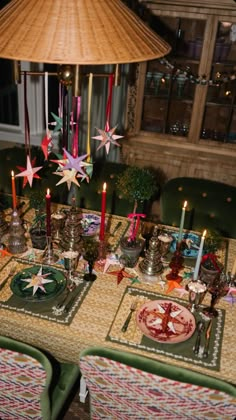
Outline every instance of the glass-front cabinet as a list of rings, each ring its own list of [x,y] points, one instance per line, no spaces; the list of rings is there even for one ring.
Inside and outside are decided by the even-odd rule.
[[[186,3],[186,8],[181,1],[171,2],[155,1],[138,1],[142,6],[141,13],[151,27],[172,46],[171,53],[166,57],[140,64],[137,79],[137,99],[135,116],[134,130],[152,133],[157,133],[158,138],[178,139],[193,143],[211,142],[236,143],[236,4],[232,1],[233,14],[228,9],[210,7],[206,8],[196,7],[194,1]],[[181,8],[177,3],[182,3]],[[176,3],[176,7],[172,4]]]

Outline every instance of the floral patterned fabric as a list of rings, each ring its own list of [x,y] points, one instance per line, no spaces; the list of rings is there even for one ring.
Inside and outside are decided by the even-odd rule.
[[[41,419],[40,397],[43,390],[46,378],[46,372],[40,363],[29,355],[24,355],[20,353],[2,348],[4,349],[0,349],[0,416],[1,420],[14,420],[12,419],[22,420]]]
[[[80,367],[88,388],[90,396],[91,414],[92,419],[103,419],[142,420],[146,419],[150,420],[158,418],[164,420],[170,419],[181,420],[186,419],[209,420],[216,419],[233,420],[236,414],[236,399],[225,393],[204,387],[181,382],[152,374],[104,357],[93,355],[86,355],[81,357],[80,363]]]

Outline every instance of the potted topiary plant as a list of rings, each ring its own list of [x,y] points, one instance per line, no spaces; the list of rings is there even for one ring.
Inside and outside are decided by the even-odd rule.
[[[138,206],[146,200],[150,200],[158,190],[159,188],[154,172],[150,169],[146,168],[141,168],[134,166],[129,166],[117,179],[117,190],[120,196],[126,198],[129,202],[133,203],[133,212],[128,216],[131,220],[130,232],[129,236],[123,237],[120,242],[120,247],[123,254],[127,255],[130,260],[128,265],[133,266],[141,252],[144,245],[144,239],[138,238],[140,218],[145,217],[145,215],[141,213],[137,213]]]
[[[219,260],[216,254],[212,253],[209,252],[202,257],[200,269],[200,279],[207,284],[210,284],[218,278],[223,270],[223,265]]]
[[[46,245],[46,235],[45,222],[46,218],[45,207],[45,194],[43,191],[35,190],[36,191],[31,190],[29,195],[30,207],[35,210],[35,215],[31,226],[29,231],[33,248],[40,249],[45,249]]]

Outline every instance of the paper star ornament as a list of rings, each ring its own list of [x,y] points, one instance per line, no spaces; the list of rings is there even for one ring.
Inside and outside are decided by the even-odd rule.
[[[46,293],[46,291],[44,287],[44,284],[50,283],[54,281],[53,279],[47,279],[46,276],[47,278],[50,274],[51,273],[42,274],[42,266],[41,266],[37,274],[31,274],[31,277],[23,279],[20,280],[28,283],[26,287],[23,289],[33,288],[33,297],[39,288],[40,289],[45,293]]]
[[[89,154],[85,154],[79,157],[80,156],[75,157],[75,158],[64,148],[63,147],[64,154],[66,155],[68,161],[69,162],[65,164],[64,169],[74,169],[84,176],[85,177],[86,177],[86,173],[84,172],[83,167],[85,167],[85,162],[82,161],[89,156],[87,155]]]
[[[121,269],[116,271],[108,272],[108,274],[115,275],[117,276],[117,285],[121,284],[120,283],[123,279],[124,278],[129,278],[129,279],[133,278],[133,275],[126,272],[125,272],[124,268]]]
[[[97,151],[103,147],[105,147],[107,155],[108,153],[109,155],[110,145],[112,144],[120,147],[120,144],[115,140],[117,140],[124,137],[122,136],[114,134],[117,127],[116,125],[115,127],[109,130],[108,131],[96,128],[100,135],[92,137],[93,139],[101,141],[101,144],[98,146]]]
[[[24,177],[23,182],[23,189],[27,183],[28,182],[30,186],[32,188],[33,178],[37,178],[40,179],[40,177],[37,173],[42,167],[43,166],[37,167],[32,166],[35,164],[36,158],[33,159],[32,164],[29,155],[27,155],[27,167],[25,168],[18,166],[16,167],[22,171],[22,172],[18,174],[15,175],[15,177]]]
[[[53,117],[55,121],[48,124],[54,126],[54,128],[53,132],[55,133],[61,131],[62,131],[63,123],[63,119],[52,112],[51,113],[51,114]]]
[[[168,283],[168,287],[166,291],[167,294],[174,290],[175,289],[179,289],[183,287],[179,284],[179,282],[175,280],[169,280]]]
[[[44,154],[45,160],[47,160],[48,159],[49,149],[52,148],[52,138],[50,132],[48,131],[46,135],[44,137],[41,143],[41,148]]]
[[[77,179],[78,177],[82,177],[82,175],[77,175],[77,171],[74,168],[72,169],[63,170],[61,166],[61,170],[59,171],[53,172],[53,174],[63,177],[62,178],[56,185],[57,186],[65,182],[67,183],[68,190],[70,190],[71,186],[72,182],[73,183],[79,187],[80,187],[80,185]]]

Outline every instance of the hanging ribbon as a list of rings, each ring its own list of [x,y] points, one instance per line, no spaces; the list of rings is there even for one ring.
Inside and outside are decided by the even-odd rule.
[[[48,158],[48,154],[50,150],[51,152],[52,140],[50,131],[48,128],[48,123],[49,125],[48,118],[48,72],[45,72],[44,77],[44,97],[45,105],[44,103],[45,116],[46,134],[43,139],[41,143],[41,148],[42,148],[46,161]]]
[[[87,160],[88,160],[91,153],[90,142],[90,138],[91,120],[91,103],[92,93],[93,79],[93,75],[91,72],[89,75],[88,92],[88,111],[87,109],[88,115],[88,119],[87,136],[87,153],[88,157]]]
[[[106,119],[105,130],[107,133],[110,129],[110,122],[111,114],[112,96],[113,90],[114,78],[114,74],[112,74],[109,76],[108,93],[108,98],[106,108]]]
[[[77,97],[73,97],[72,102],[72,120],[73,118],[72,125],[72,134],[73,132],[72,139],[72,154],[74,158],[78,156],[79,149],[78,145],[79,135],[79,119],[81,107],[81,97],[79,96],[75,96]]]
[[[24,110],[25,134],[25,145],[26,155],[30,156],[30,131],[29,118],[27,102],[27,73],[28,72],[24,71]]]

